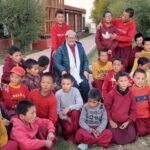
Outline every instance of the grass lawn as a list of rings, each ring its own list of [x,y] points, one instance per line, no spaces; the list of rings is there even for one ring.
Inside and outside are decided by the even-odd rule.
[[[149,150],[150,148],[150,136],[147,136],[143,137],[137,138],[137,140],[133,143],[122,146],[121,145],[117,145],[113,144],[111,148],[108,148],[107,150]],[[68,141],[66,141],[62,138],[61,134],[61,130],[59,133],[60,134],[59,137],[57,144],[55,145],[53,149],[56,150],[78,150],[77,145],[74,144]],[[88,56],[89,62],[90,64],[96,61],[97,59],[97,49],[94,49]],[[107,149],[103,148],[98,146],[93,146],[88,148],[90,149],[88,150],[105,150]]]

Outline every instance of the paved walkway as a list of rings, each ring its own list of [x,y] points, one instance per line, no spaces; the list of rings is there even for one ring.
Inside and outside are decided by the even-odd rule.
[[[87,37],[80,40],[79,40],[83,45],[84,48],[87,55],[94,49],[96,45],[95,44],[95,34],[91,35]],[[45,49],[47,50],[43,50],[36,53],[31,54],[25,57],[25,59],[32,58],[36,60],[41,56],[44,55],[49,57],[50,55],[50,50],[52,49]],[[2,74],[2,69],[3,65],[1,65],[0,68],[0,78]]]

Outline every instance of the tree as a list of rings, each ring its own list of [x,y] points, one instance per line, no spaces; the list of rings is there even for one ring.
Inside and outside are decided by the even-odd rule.
[[[29,45],[35,40],[36,40],[38,36],[41,31],[41,28],[43,20],[43,13],[42,6],[40,6],[40,4],[38,0],[0,0],[0,23],[4,24],[7,26],[8,30],[11,35],[11,37],[16,45],[22,48]]]
[[[134,9],[135,13],[134,18],[136,22],[137,26],[137,32],[141,32],[142,33],[146,36],[146,35],[150,35],[150,17],[149,13],[150,7],[150,1],[148,0],[143,0],[145,1],[139,0],[114,0],[116,1],[108,0],[95,0],[94,5],[94,7],[91,13],[91,17],[96,24],[98,24],[99,20],[103,19],[102,18],[102,14],[106,11],[108,10],[112,12],[114,18],[115,17],[120,17],[124,9],[128,8],[129,7]]]

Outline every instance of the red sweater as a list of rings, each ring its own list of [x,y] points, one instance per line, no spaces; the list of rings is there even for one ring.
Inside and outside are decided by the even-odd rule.
[[[97,28],[96,34],[95,41],[98,48],[100,50],[103,48],[105,48],[113,50],[117,47],[118,43],[116,40],[112,40],[110,37],[110,35],[117,32],[116,28],[112,25],[109,27],[107,27],[103,22],[102,25],[103,23],[102,28],[101,26],[98,30]]]
[[[4,62],[3,70],[2,79],[1,77],[2,83],[4,83],[8,84],[10,81],[10,72],[12,68],[16,66],[16,64],[14,64],[13,60],[8,56],[10,55],[7,55]],[[23,58],[20,63],[21,64],[17,64],[22,67],[23,67],[24,63],[24,62]]]
[[[14,87],[16,86],[11,85],[11,82],[8,87],[8,88],[3,89],[2,94],[3,92],[3,96],[4,102],[7,108],[11,110],[15,110],[17,103],[22,100],[26,99],[29,93],[28,88],[23,84],[19,84],[21,85]]]
[[[51,31],[51,37],[52,47],[52,51],[56,51],[58,48],[59,47],[62,45],[65,40],[65,34],[69,29],[70,31],[70,26],[65,23],[64,24],[62,28],[58,27],[58,24],[56,23],[52,26]]]
[[[36,89],[32,91],[31,91],[28,98],[34,102],[36,106],[37,110],[37,116],[43,118],[47,118],[51,120],[54,124],[57,122],[57,100],[54,94],[53,93],[52,91],[51,94],[47,96],[42,96],[40,93],[40,89]]]
[[[105,99],[107,95],[116,85],[116,81],[113,71],[110,71],[106,76],[104,79],[103,85],[102,88],[102,95],[104,99]]]
[[[117,33],[116,39],[119,43],[118,42],[118,47],[125,47],[130,46],[132,45],[132,41],[134,36],[136,33],[136,24],[134,20],[129,21],[128,23],[124,23],[121,18],[117,18],[112,21],[112,22],[117,29],[118,31],[118,35]]]
[[[128,120],[129,121],[135,121],[136,117],[136,105],[135,98],[132,92],[129,90],[127,94],[123,96],[115,89],[117,88],[115,88],[110,92],[108,94],[104,102],[107,112],[108,116],[109,121],[110,120],[112,119],[113,121],[122,123]]]
[[[133,66],[135,58],[135,54],[138,52],[141,52],[143,49],[143,47],[141,47],[135,46],[132,50],[130,56],[130,66]]]
[[[139,89],[134,86],[136,85],[133,85],[131,89],[136,99],[136,110],[137,118],[149,118],[150,116],[150,87],[148,86],[144,86],[144,87]]]

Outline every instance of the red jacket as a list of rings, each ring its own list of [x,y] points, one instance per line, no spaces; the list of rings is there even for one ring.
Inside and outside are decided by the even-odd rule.
[[[102,88],[102,93],[103,99],[105,99],[107,95],[116,85],[116,81],[113,71],[110,71],[106,76],[104,79],[103,85]]]
[[[45,125],[48,129],[48,132],[55,132],[55,129],[52,122],[46,119],[44,119],[36,118],[35,122],[29,125],[26,125],[23,121],[18,118],[13,117],[13,127],[11,133],[11,139],[14,140],[18,143],[21,150],[41,150],[41,148],[45,146],[46,140],[37,139],[36,136],[38,132],[38,130],[41,125]]]
[[[121,18],[117,18],[112,21],[112,22],[117,29],[118,31],[118,35],[117,33],[116,39],[119,43],[118,42],[118,47],[125,47],[130,46],[132,45],[132,41],[134,37],[134,36],[136,33],[136,24],[134,20],[129,21],[128,23],[124,23]]]
[[[15,87],[10,83],[8,87],[2,90],[4,103],[5,103],[6,107],[11,110],[15,110],[16,109],[16,105],[17,105],[19,101],[26,99],[29,93],[28,88],[25,86],[27,85],[21,84],[19,86]]]
[[[122,123],[128,120],[129,121],[135,121],[136,117],[136,105],[135,98],[132,92],[131,91],[130,89],[127,94],[123,96],[115,89],[117,88],[115,88],[110,92],[109,92],[105,99],[104,103],[105,105],[108,116],[109,121],[110,120],[112,119],[113,121]]]
[[[115,27],[114,28],[113,24],[109,27],[107,27],[102,21],[103,26],[98,29],[97,28],[96,34],[95,41],[98,48],[100,50],[103,48],[105,48],[113,50],[117,47],[118,43],[116,40],[112,40],[110,37],[111,34],[116,33],[117,33],[117,31]]]
[[[135,58],[135,54],[138,52],[141,52],[143,49],[143,47],[141,47],[135,46],[132,50],[130,56],[130,66],[132,67],[134,63]]]
[[[16,63],[15,65],[13,61],[9,56],[8,54],[5,59],[4,65],[3,68],[3,72],[1,80],[2,80],[2,83],[4,83],[8,84],[10,81],[10,72],[12,68],[16,66]],[[23,67],[24,63],[24,62],[23,58],[20,63],[21,64],[17,64],[22,67]]]
[[[54,94],[53,93],[52,91],[51,94],[47,96],[42,96],[40,93],[40,89],[36,89],[32,91],[31,91],[28,97],[29,99],[33,101],[36,106],[37,110],[37,116],[43,118],[47,118],[51,120],[54,124],[57,122],[57,100]]]
[[[70,31],[70,26],[65,23],[64,24],[62,28],[58,27],[58,24],[56,23],[52,26],[51,31],[51,37],[52,47],[52,51],[56,51],[58,48],[59,47],[62,45],[65,40],[65,34],[69,29]]]
[[[139,89],[134,86],[136,85],[133,85],[131,89],[135,97],[136,101],[136,107],[137,111],[136,109],[137,118],[149,118],[150,116],[150,87],[148,86],[144,86],[144,87]]]

